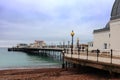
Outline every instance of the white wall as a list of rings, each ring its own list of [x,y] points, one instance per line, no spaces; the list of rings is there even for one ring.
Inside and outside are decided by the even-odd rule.
[[[111,36],[110,43],[111,41],[111,49],[116,50],[120,50],[120,19],[116,19],[118,20],[113,20],[110,22]]]
[[[96,49],[104,50],[104,43],[107,43],[107,47],[109,50],[110,46],[109,47],[110,41],[109,34],[110,32],[109,31],[106,31],[102,32],[94,33],[94,36],[93,47],[96,51]]]
[[[88,42],[88,49],[89,51],[94,50],[93,46],[93,42]]]

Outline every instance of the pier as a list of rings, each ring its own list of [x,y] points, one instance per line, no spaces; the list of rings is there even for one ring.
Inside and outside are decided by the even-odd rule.
[[[12,47],[14,48],[8,48],[8,51],[17,51],[24,52],[31,55],[35,55],[39,56],[48,57],[54,58],[60,61],[62,61],[63,57],[62,51],[63,53],[63,48],[47,48],[49,47],[45,48],[26,48],[28,47],[24,48],[16,48]]]
[[[99,54],[99,56],[96,52],[96,54],[94,53],[80,52],[80,54],[76,53],[77,54],[65,53],[64,56],[65,62],[67,66],[66,65],[66,70],[68,66],[68,63],[71,63],[77,66],[77,65],[82,66],[86,66],[99,69],[109,71],[110,73],[115,72],[116,73],[120,73],[120,58],[118,57],[112,56],[111,54],[109,55],[105,55]]]
[[[114,72],[116,73],[120,73],[120,56],[116,56],[112,55],[115,53],[111,50],[110,49],[110,53],[106,54],[95,52],[97,53],[93,52],[85,51],[81,51],[73,49],[73,53],[71,53],[71,49],[69,48],[64,49],[66,48],[10,48],[7,50],[12,51],[22,51],[27,53],[30,54],[37,55],[35,54],[42,56],[46,56],[50,57],[50,53],[53,53],[52,57],[53,56],[55,56],[54,52],[59,52],[59,59],[63,62],[62,67],[63,68],[73,67],[74,65],[74,67],[79,65],[80,66],[84,66],[82,67],[86,66],[99,69],[109,71],[110,73]],[[70,65],[71,63],[71,67]]]

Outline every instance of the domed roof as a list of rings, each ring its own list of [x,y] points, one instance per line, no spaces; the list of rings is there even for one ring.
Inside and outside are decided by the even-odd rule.
[[[97,33],[102,32],[110,31],[110,23],[108,22],[104,28],[95,30],[94,29],[93,33]]]
[[[115,0],[112,10],[111,15],[111,20],[120,18],[120,0]]]

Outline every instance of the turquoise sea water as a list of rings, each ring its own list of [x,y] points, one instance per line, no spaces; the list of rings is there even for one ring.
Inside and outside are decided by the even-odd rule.
[[[17,69],[32,68],[45,68],[60,67],[61,65],[62,64],[58,61],[51,59],[53,58],[45,57],[37,56],[33,55],[29,55],[23,52],[8,52],[7,48],[0,48],[0,70],[7,69]]]

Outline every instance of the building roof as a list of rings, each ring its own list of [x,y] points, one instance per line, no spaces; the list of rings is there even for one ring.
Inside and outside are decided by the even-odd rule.
[[[111,17],[110,20],[119,19],[120,17],[120,0],[115,0],[111,13]],[[101,32],[110,31],[110,26],[109,21],[106,26],[105,27],[105,28],[94,30],[93,33],[97,33]]]
[[[111,20],[117,19],[120,18],[120,0],[115,0],[112,10],[111,15]]]
[[[93,33],[97,33],[101,32],[110,31],[110,26],[109,22],[108,22],[105,27],[105,28],[94,30]]]

